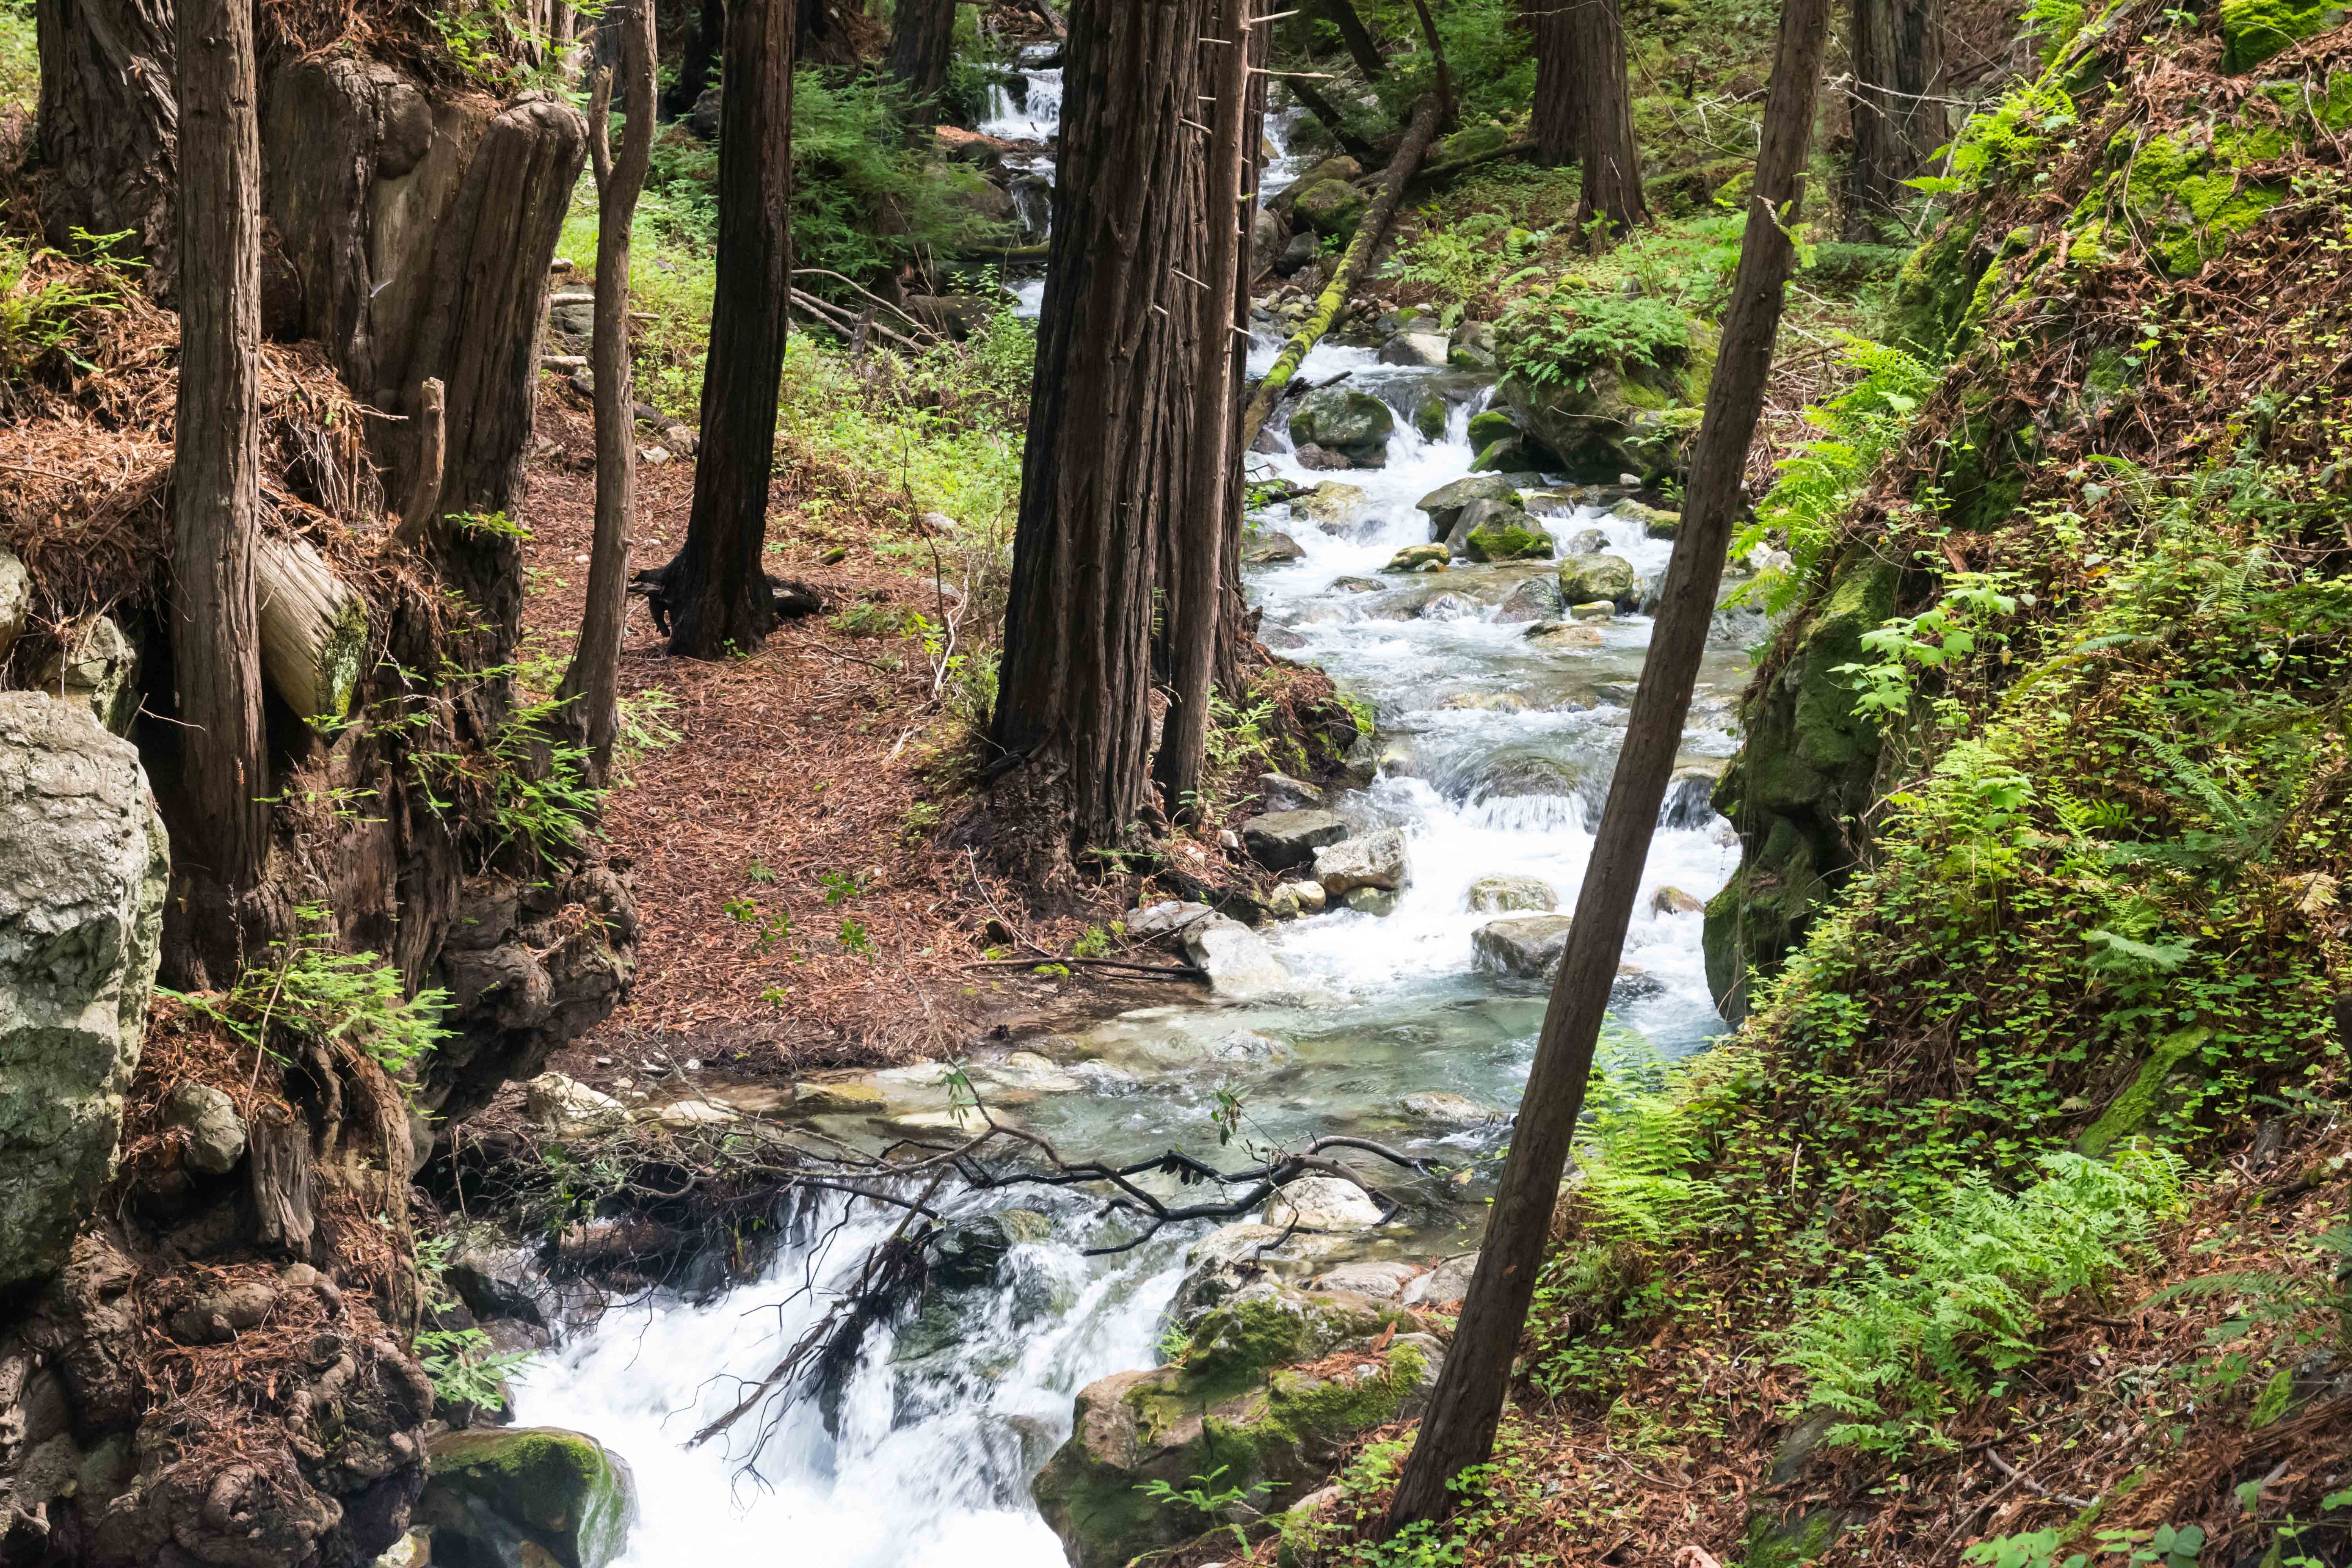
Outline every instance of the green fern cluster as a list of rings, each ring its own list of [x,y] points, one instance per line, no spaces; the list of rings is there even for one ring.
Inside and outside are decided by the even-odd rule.
[[[2166,1151],[2134,1146],[2109,1163],[2063,1152],[2043,1156],[2044,1179],[2011,1195],[1978,1175],[1957,1184],[1934,1209],[1919,1213],[1887,1236],[1850,1280],[1811,1294],[1790,1329],[1780,1362],[1809,1375],[1806,1405],[1838,1416],[1825,1440],[1889,1454],[1942,1442],[1934,1424],[2039,1353],[2034,1340],[2045,1303],[2110,1279],[2126,1266],[2126,1255],[2179,1199],[2182,1163]]]
[[[285,1061],[297,1043],[320,1045],[346,1038],[393,1075],[402,1075],[433,1049],[444,1036],[439,1021],[449,994],[435,988],[408,996],[401,972],[372,952],[337,952],[331,910],[306,906],[296,912],[301,929],[269,946],[270,960],[244,971],[227,992],[190,994],[158,989],[248,1042]]]

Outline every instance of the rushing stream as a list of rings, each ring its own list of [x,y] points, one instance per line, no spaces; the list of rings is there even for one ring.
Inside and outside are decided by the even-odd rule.
[[[1651,627],[1646,616],[1607,622],[1600,647],[1545,647],[1495,616],[1503,597],[1551,563],[1468,566],[1433,576],[1380,576],[1395,550],[1430,538],[1417,498],[1470,470],[1465,426],[1486,392],[1458,373],[1382,367],[1370,349],[1328,344],[1308,357],[1304,376],[1337,374],[1408,411],[1434,383],[1454,398],[1444,437],[1426,440],[1401,416],[1384,469],[1308,474],[1285,450],[1253,462],[1304,484],[1334,478],[1364,490],[1357,513],[1330,532],[1303,517],[1262,520],[1297,539],[1302,558],[1251,574],[1269,634],[1378,710],[1378,776],[1333,803],[1359,831],[1395,826],[1409,838],[1412,879],[1389,914],[1339,910],[1266,930],[1293,984],[1265,1002],[1150,1007],[972,1068],[987,1099],[1066,1151],[1133,1159],[1176,1145],[1231,1168],[1244,1151],[1348,1131],[1465,1164],[1499,1148],[1529,1067],[1545,988],[1474,971],[1470,883],[1496,872],[1541,878],[1570,910]],[[1107,1237],[1079,1198],[1022,1192],[968,1207],[1042,1211],[1056,1223],[1013,1248],[1002,1286],[960,1305],[949,1331],[927,1319],[874,1331],[837,1398],[795,1405],[746,1470],[751,1434],[687,1450],[684,1440],[779,1357],[825,1307],[824,1289],[898,1219],[836,1197],[805,1216],[766,1280],[714,1300],[620,1309],[555,1352],[519,1390],[520,1419],[591,1432],[633,1464],[644,1510],[625,1563],[647,1568],[793,1561],[854,1567],[1060,1568],[1063,1552],[1029,1501],[1026,1482],[1069,1431],[1075,1392],[1109,1372],[1148,1364],[1188,1246],[1211,1226],[1172,1227],[1133,1252],[1089,1261],[1076,1246]],[[1720,1028],[1704,982],[1698,914],[1652,914],[1647,895],[1668,884],[1703,900],[1723,884],[1738,855],[1726,824],[1703,813],[1655,835],[1624,962],[1642,973],[1624,986],[1615,1019],[1669,1057],[1697,1049]],[[1493,1167],[1461,1187],[1367,1164],[1364,1174],[1408,1202],[1399,1222],[1353,1242],[1354,1255],[1422,1259],[1470,1248]],[[1685,742],[1687,763],[1730,754],[1730,700],[1746,672],[1742,654],[1711,653]],[[937,1066],[872,1074],[899,1126],[943,1123],[948,1094]],[[1590,508],[1540,519],[1559,542],[1592,527],[1653,580],[1670,548]],[[1491,1120],[1436,1123],[1406,1114],[1403,1096],[1433,1089],[1496,1110]],[[1247,1115],[1237,1147],[1222,1150],[1209,1119],[1221,1089],[1241,1094]],[[1059,79],[1035,79],[1020,123],[1032,138],[1049,131]],[[873,1142],[874,1118],[822,1118],[825,1131]]]

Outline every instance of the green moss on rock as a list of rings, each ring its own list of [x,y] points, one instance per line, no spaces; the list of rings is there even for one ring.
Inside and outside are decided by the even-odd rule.
[[[453,1431],[430,1443],[428,1480],[415,1509],[415,1519],[449,1541],[453,1562],[457,1540],[468,1542],[478,1561],[500,1562],[527,1558],[526,1543],[564,1568],[604,1568],[620,1555],[635,1514],[634,1483],[626,1465],[586,1435],[556,1428]]]
[[[2306,37],[2341,24],[2346,15],[2343,8],[2322,0],[2315,4],[2298,5],[2291,0],[2222,0],[2219,16],[2223,41],[2222,68],[2231,72],[2245,72]]]

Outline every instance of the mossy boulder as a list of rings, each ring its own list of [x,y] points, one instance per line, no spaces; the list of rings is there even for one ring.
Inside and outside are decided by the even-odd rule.
[[[1545,471],[1565,474],[1572,484],[1614,483],[1626,472],[1650,481],[1681,479],[1686,467],[1688,441],[1696,423],[1688,416],[1663,417],[1695,404],[1693,380],[1685,372],[1602,363],[1565,379],[1538,384],[1521,374],[1507,375],[1497,387],[1529,453],[1541,452]]]
[[[556,1428],[455,1431],[431,1441],[427,1481],[414,1512],[415,1521],[433,1530],[436,1560],[468,1568],[541,1568],[551,1562],[562,1568],[604,1568],[621,1554],[636,1511],[633,1478],[625,1463],[586,1435]]]
[[[1571,605],[1603,600],[1623,610],[1632,610],[1639,602],[1641,584],[1639,575],[1630,562],[1612,553],[1587,553],[1569,556],[1561,562],[1558,574],[1562,601]]]
[[[1344,236],[1352,232],[1367,205],[1365,198],[1354,184],[1337,178],[1326,178],[1299,192],[1293,204],[1293,217],[1326,237]]]
[[[1490,408],[1482,411],[1469,420],[1467,427],[1468,440],[1474,450],[1482,450],[1498,441],[1516,439],[1521,433],[1518,425],[1507,411]]]
[[[1376,396],[1342,387],[1325,387],[1307,395],[1289,420],[1288,430],[1295,446],[1318,446],[1363,462],[1372,459],[1383,461],[1395,424],[1394,416],[1385,402]]]
[[[1838,668],[1864,658],[1861,638],[1895,612],[1898,570],[1864,550],[1839,565],[1831,593],[1782,634],[1787,656],[1749,703],[1744,745],[1716,787],[1712,806],[1742,826],[1742,866],[1707,907],[1704,942],[1710,988],[1724,1016],[1736,1022],[1746,1011],[1745,978],[1751,964],[1770,970],[1799,942],[1816,906],[1849,866],[1844,820],[1869,805],[1882,742],[1875,722],[1855,707],[1855,693]]]
[[[1654,539],[1673,539],[1679,527],[1679,511],[1650,506],[1630,497],[1620,500],[1610,510],[1611,517],[1640,525],[1647,537]]]
[[[1472,510],[1483,513],[1462,538],[1463,553],[1470,560],[1482,563],[1550,559],[1556,552],[1551,536],[1523,511],[1499,503],[1484,503]]]
[[[1136,1555],[1194,1538],[1216,1523],[1181,1504],[1156,1502],[1139,1489],[1156,1479],[1184,1489],[1195,1477],[1223,1468],[1219,1486],[1242,1488],[1253,1508],[1266,1513],[1321,1484],[1351,1440],[1377,1426],[1418,1414],[1442,1364],[1442,1348],[1402,1306],[1342,1292],[1307,1292],[1261,1282],[1238,1292],[1202,1318],[1178,1360],[1156,1370],[1118,1373],[1090,1384],[1076,1396],[1075,1433],[1037,1476],[1031,1489],[1044,1517],[1065,1544],[1074,1568],[1118,1568]],[[1360,1353],[1344,1368],[1309,1373],[1295,1365],[1353,1347]],[[1372,1343],[1392,1329],[1396,1337],[1377,1350]]]
[[[1447,571],[1451,552],[1444,543],[1407,545],[1399,550],[1382,568],[1382,572],[1402,574],[1440,572]]]
[[[2078,206],[2069,223],[2083,259],[2146,247],[2174,278],[2187,278],[2285,198],[2285,179],[2263,179],[2248,171],[2281,159],[2289,150],[2285,132],[2266,119],[2243,121],[2189,126],[2149,135],[2119,132],[2107,150],[2108,171]]]
[[[1446,540],[1468,506],[1483,500],[1519,505],[1519,489],[1512,476],[1480,474],[1448,483],[1423,496],[1414,505],[1430,517],[1432,542]]]
[[[1917,249],[1898,272],[1883,331],[1887,341],[1936,359],[1964,346],[1962,332],[1979,280],[1991,262],[1990,251],[1979,251],[1974,244],[1982,220],[1971,217],[1948,222]]]

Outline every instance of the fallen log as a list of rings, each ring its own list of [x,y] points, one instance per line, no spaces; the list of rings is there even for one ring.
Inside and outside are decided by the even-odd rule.
[[[360,675],[368,633],[368,614],[364,598],[337,577],[320,554],[305,542],[263,533],[256,542],[254,564],[263,668],[268,679],[296,713],[317,727],[341,720],[347,714]]]
[[[1317,300],[1316,307],[1286,344],[1252,396],[1245,411],[1240,440],[1244,451],[1255,442],[1276,404],[1286,392],[1301,362],[1339,317],[1360,277],[1368,268],[1410,182],[1433,140],[1441,117],[1441,102],[1434,96],[1423,98],[1416,108],[1409,128],[1387,170],[1381,190],[1363,216],[1348,247]]]

